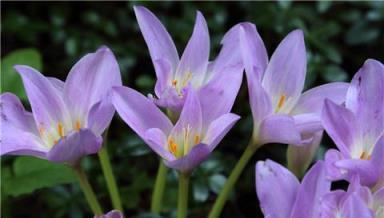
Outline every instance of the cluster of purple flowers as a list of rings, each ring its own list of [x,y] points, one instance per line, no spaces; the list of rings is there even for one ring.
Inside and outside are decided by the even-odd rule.
[[[142,33],[147,44],[157,77],[153,95],[146,96],[122,84],[118,63],[110,49],[103,47],[85,56],[71,69],[65,82],[54,78],[45,77],[33,68],[26,66],[14,66],[22,78],[33,113],[25,110],[18,97],[10,93],[1,93],[1,155],[29,155],[71,165],[77,165],[81,157],[98,152],[102,145],[102,134],[108,127],[116,110],[120,116],[164,161],[167,166],[187,175],[207,158],[240,117],[230,112],[242,82],[244,70],[247,80],[250,105],[253,117],[253,135],[248,146],[255,150],[264,144],[273,143],[289,144],[288,161],[289,170],[272,160],[260,161],[256,164],[256,191],[265,217],[274,218],[347,218],[384,217],[384,66],[380,61],[368,59],[356,74],[350,83],[329,83],[303,92],[307,62],[303,31],[295,29],[285,37],[269,59],[263,42],[254,24],[246,22],[234,26],[223,36],[221,51],[214,61],[209,61],[210,43],[208,27],[203,15],[198,11],[192,35],[180,59],[171,37],[158,19],[146,8],[138,6],[134,9]],[[291,171],[299,175],[307,170],[320,143],[324,129],[338,147],[327,151],[324,160],[316,162],[305,175],[301,183]],[[331,182],[344,179],[350,183],[348,190],[331,190]],[[121,217],[120,213],[114,211],[104,217]]]

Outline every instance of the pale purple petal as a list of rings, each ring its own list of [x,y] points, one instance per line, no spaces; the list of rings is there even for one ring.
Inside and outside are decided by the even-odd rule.
[[[256,162],[256,189],[258,198],[260,202],[260,207],[261,207],[265,217],[278,218],[288,218],[291,213],[291,210],[296,197],[297,191],[299,187],[299,182],[295,176],[288,170],[279,164],[275,162],[270,160]]]
[[[43,143],[38,136],[30,132],[24,131],[12,125],[2,118],[1,122],[2,124],[1,133],[0,156],[5,155],[25,155],[34,156],[42,158],[45,158],[47,153],[49,149],[43,146]]]
[[[300,97],[297,103],[293,109],[291,113],[293,115],[305,113],[316,113],[320,114],[322,110],[324,103],[324,99],[328,99],[339,105],[345,102],[347,90],[348,90],[349,84],[340,82],[333,82],[335,83],[330,83],[313,88],[303,93]]]
[[[130,88],[121,86],[122,87],[114,87],[112,93],[112,101],[115,108],[124,121],[142,138],[145,138],[145,133],[148,129],[155,128],[159,128],[167,135],[169,134],[172,128],[172,123],[160,109],[152,102],[147,98],[138,92]]]
[[[377,167],[373,165],[371,161],[358,159],[346,159],[342,160],[336,161],[334,165],[340,169],[347,172],[348,174],[346,179],[350,181],[353,176],[354,175],[358,175],[360,178],[361,184],[369,186],[374,185],[377,181],[378,180]]]
[[[69,73],[65,83],[64,90],[65,99],[71,111],[74,121],[75,122],[80,121],[82,128],[88,117],[88,113],[92,106],[104,98],[112,86],[118,86],[122,84],[119,67],[114,55],[109,48],[103,46],[94,53],[87,54],[74,65]],[[109,114],[104,115],[111,117],[113,116],[113,110]]]
[[[52,123],[57,123],[62,122],[66,128],[67,127],[71,126],[70,116],[67,109],[63,99],[61,95],[48,79],[40,73],[34,69],[28,66],[16,65],[15,68],[17,72],[21,75],[24,85],[33,113],[34,118],[38,128],[47,129],[52,128]]]
[[[251,110],[252,112],[254,129],[258,129],[261,123],[268,115],[272,114],[272,105],[271,100],[267,93],[265,91],[258,79],[251,79],[247,77],[248,88],[249,98]]]
[[[156,67],[156,61],[160,59],[166,59],[170,64],[173,73],[175,71],[179,61],[179,57],[175,46],[169,34],[165,28],[154,14],[146,8],[141,6],[134,6],[134,9],[137,20],[142,33],[149,50],[153,63]]]
[[[124,218],[123,214],[121,214],[123,213],[117,210],[113,210],[111,211],[106,214],[100,216],[96,216],[95,214],[94,218]]]
[[[342,172],[340,168],[338,168],[335,164],[336,162],[344,159],[345,158],[343,154],[339,151],[335,149],[330,149],[326,152],[325,157],[325,163],[327,171],[328,177],[330,180],[334,181],[339,180],[347,178],[345,177],[347,176],[345,171]]]
[[[357,129],[355,117],[351,111],[328,100],[325,100],[324,107],[322,114],[323,125],[325,129],[328,134],[333,140],[338,148],[342,153],[346,154],[350,153],[353,148],[352,147],[357,137]]]
[[[301,30],[295,30],[288,34],[279,45],[272,56],[265,73],[263,80],[263,86],[268,94],[272,97],[272,102],[273,108],[277,108],[282,111],[291,111],[299,98],[304,86],[307,60],[306,59],[306,52],[303,33]],[[281,103],[283,98],[283,105]]]
[[[340,215],[340,202],[342,201],[346,194],[346,192],[341,190],[336,190],[324,195],[321,200],[321,212],[320,217],[323,218],[333,218],[337,217],[338,212]]]
[[[305,135],[312,134],[319,131],[323,130],[322,124],[320,119],[319,115],[312,113],[304,113],[306,114],[301,114],[293,116],[294,121],[296,126],[300,133]]]
[[[110,95],[108,95],[92,106],[89,112],[88,117],[87,128],[91,129],[95,134],[101,135],[104,131],[109,125],[113,117],[113,115],[115,111],[115,109],[112,104]]]
[[[232,108],[241,85],[242,81],[242,66],[234,66],[234,68],[227,68],[220,74],[216,74],[208,84],[200,89],[198,93],[202,109],[203,122],[203,128],[207,128],[210,123],[214,120],[223,115],[230,112]]]
[[[307,173],[304,177],[301,186],[299,187],[297,197],[293,207],[292,212],[290,217],[294,218],[298,217],[313,218],[317,218],[320,216],[321,208],[320,206],[321,200],[325,194],[329,193],[331,187],[331,183],[326,177],[326,172],[324,164],[322,161],[318,161]]]
[[[47,155],[47,159],[54,162],[64,162],[72,164],[76,164],[82,157],[90,154],[94,154],[98,152],[102,145],[102,136],[96,136],[91,130],[85,129],[80,129],[82,130],[71,132],[66,136],[60,139],[56,145],[49,151]]]
[[[146,141],[146,142],[151,148],[154,151],[164,159],[169,160],[173,160],[175,159],[173,155],[166,149],[167,143],[167,137],[160,129],[156,128],[151,128],[145,132],[145,137],[142,139]]]
[[[203,144],[197,144],[199,145],[195,145],[187,155],[175,160],[169,161],[166,160],[165,163],[168,167],[172,168],[185,173],[189,173],[190,172],[202,162],[207,158],[210,153],[210,149],[207,145]]]
[[[375,218],[375,217],[372,212],[367,206],[363,200],[355,193],[352,193],[343,203],[343,205],[341,205],[341,209],[340,214],[342,217],[349,218]]]
[[[219,54],[215,60],[210,65],[209,63],[208,69],[209,75],[216,75],[223,76],[226,74],[233,74],[238,71],[233,69],[241,68],[241,71],[243,71],[243,62],[240,49],[239,42],[240,44],[239,37],[239,31],[240,25],[236,25],[226,32],[221,42],[222,47]],[[209,76],[206,75],[206,80],[209,80]]]
[[[307,135],[303,136],[304,140],[308,137],[310,138],[310,142],[308,144],[300,145],[290,145],[288,146],[287,155],[287,159],[288,167],[293,173],[299,177],[303,176],[311,163],[313,159],[320,144],[323,135],[323,131],[319,131],[315,133],[308,136]]]
[[[59,79],[52,77],[47,77],[53,86],[61,95],[63,95],[64,87],[65,83]]]
[[[162,95],[164,91],[166,88],[171,86],[171,82],[173,74],[173,73],[170,62],[165,59],[159,59],[155,61],[154,60],[154,65],[156,73],[157,79],[155,86],[155,92],[157,96],[158,97],[162,97]],[[174,90],[173,86],[172,89]]]
[[[205,20],[202,14],[198,10],[196,18],[194,29],[191,37],[188,43],[180,60],[179,66],[176,71],[176,79],[181,80],[191,74],[193,82],[200,85],[204,79],[207,68],[209,56],[210,46],[210,42],[208,28]]]
[[[179,136],[184,135],[183,133],[187,129],[191,130],[193,134],[191,136],[196,135],[200,136],[202,128],[202,114],[200,102],[196,92],[190,87],[188,89],[186,98],[185,103],[182,110],[179,118],[171,132],[172,136],[177,138]],[[183,139],[184,141],[184,136]]]
[[[211,151],[215,148],[224,137],[238,120],[240,119],[240,116],[239,116],[235,114],[229,113],[223,115],[212,122],[209,126],[205,136],[202,142],[209,145]]]
[[[301,136],[299,131],[295,126],[293,118],[289,116],[285,115],[271,115],[264,119],[261,124],[259,129],[259,133],[256,138],[260,144],[275,143],[294,144],[300,145],[302,141],[301,140]]]
[[[2,125],[12,125],[17,128],[23,131],[31,132],[33,134],[38,135],[38,131],[32,114],[24,109],[24,107],[18,97],[11,93],[4,93],[0,95],[0,104]]]
[[[356,74],[352,80],[350,89],[348,90],[346,106],[348,108],[356,115],[357,125],[361,129],[365,144],[371,145],[376,142],[377,138],[384,132],[384,65],[378,61],[374,60],[368,59],[360,70]]]
[[[251,23],[245,22],[237,25],[241,26],[239,31],[240,35],[240,44],[242,56],[248,80],[257,80],[259,83],[263,77],[268,64],[268,55],[263,41],[258,33],[255,25]]]
[[[380,218],[383,217],[384,217],[384,187],[382,187],[382,188],[375,192],[373,196],[372,208],[375,213],[376,217]]]
[[[165,108],[169,109],[173,112],[176,113],[180,113],[181,110],[185,100],[185,97],[182,95],[181,97],[174,87],[167,86],[163,91],[159,97],[158,95],[158,99],[154,98],[153,96],[149,96],[154,103],[159,106]],[[182,93],[185,93],[184,92],[182,89]]]

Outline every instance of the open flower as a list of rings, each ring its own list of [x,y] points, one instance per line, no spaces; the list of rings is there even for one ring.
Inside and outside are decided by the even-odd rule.
[[[67,162],[73,164],[84,155],[95,153],[99,150],[102,142],[101,134],[107,128],[114,114],[114,109],[108,98],[107,92],[112,86],[121,85],[121,80],[119,68],[114,56],[108,48],[102,47],[94,53],[86,54],[71,70],[65,83],[55,78],[46,77],[31,67],[18,65],[14,67],[21,76],[33,113],[26,111],[18,98],[10,93],[5,93],[0,96],[2,129],[1,154],[26,155],[36,156],[55,162]]]
[[[268,56],[263,42],[256,29],[255,25],[248,23],[240,23],[240,42],[247,79],[250,99],[250,103],[253,117],[254,125],[253,139],[255,144],[260,145],[268,143],[283,143],[297,145],[301,145],[308,144],[317,139],[311,134],[322,130],[322,127],[319,114],[323,106],[324,99],[328,98],[338,103],[343,102],[348,85],[347,83],[332,83],[320,86],[307,91],[301,94],[304,86],[306,71],[306,53],[303,34],[302,30],[295,30],[288,34],[282,41],[276,49],[268,64]]]
[[[127,87],[114,87],[112,99],[114,105],[117,111],[124,121],[160,156],[165,160],[165,164],[170,167],[185,173],[189,172],[203,161],[209,155],[239,118],[239,116],[229,113],[229,111],[220,114],[216,117],[212,117],[205,113],[203,109],[199,99],[193,88],[189,87],[186,93],[186,99],[178,121],[173,125],[163,112],[151,101],[147,98],[134,90]]]
[[[169,109],[175,113],[179,114],[185,100],[185,91],[187,86],[190,86],[198,92],[202,96],[211,96],[212,91],[226,93],[222,95],[213,94],[219,98],[222,96],[234,100],[240,87],[242,80],[243,65],[238,44],[237,29],[230,30],[222,40],[223,47],[219,55],[214,62],[209,63],[210,42],[208,28],[205,19],[201,13],[197,11],[195,26],[191,37],[180,60],[174,43],[165,28],[157,18],[147,8],[140,6],[135,6],[134,8],[138,23],[149,50],[156,73],[157,79],[155,87],[155,93],[157,98],[152,97],[156,104]]]
[[[320,218],[321,206],[320,201],[325,194],[329,193],[331,185],[330,181],[326,179],[326,170],[322,161],[317,162],[307,173],[300,184],[298,180],[290,171],[279,164],[270,160],[260,161],[256,164],[256,185],[257,195],[259,199],[261,208],[265,217],[276,218]]]
[[[348,91],[345,106],[338,105],[330,101],[326,101],[322,116],[323,123],[326,131],[336,144],[338,150],[332,149],[326,153],[326,161],[330,178],[335,180],[342,179],[350,180],[354,174],[359,175],[361,183],[368,186],[374,185],[379,179],[380,172],[383,172],[384,160],[384,68],[383,64],[378,61],[372,60],[367,60],[351,81],[351,85]]]
[[[355,176],[352,180],[349,186],[347,191],[340,190],[336,190],[329,193],[325,195],[321,201],[321,218],[333,218],[337,217],[348,218],[380,218],[384,217],[384,187],[373,193],[371,191],[368,187],[362,186],[360,184],[359,177]]]

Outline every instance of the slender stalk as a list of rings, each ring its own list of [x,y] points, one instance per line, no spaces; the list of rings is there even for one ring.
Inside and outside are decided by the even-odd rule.
[[[105,142],[104,144],[98,153],[99,161],[100,161],[103,173],[106,180],[107,186],[111,200],[112,200],[112,204],[114,208],[123,212],[123,209],[119,192],[117,186],[117,185],[112,169],[107,149],[106,144]]]
[[[223,188],[219,194],[210,212],[208,217],[211,218],[217,218],[219,217],[227,199],[230,193],[246,165],[258,148],[258,146],[255,146],[250,144],[243,153],[241,157],[232,171],[230,175]]]
[[[185,218],[187,217],[188,205],[188,196],[189,178],[189,174],[180,173],[179,176],[179,182],[178,199],[178,203],[177,218]]]
[[[76,174],[80,185],[88,203],[92,210],[95,215],[102,215],[103,213],[103,211],[100,205],[92,188],[89,182],[85,173],[81,168],[80,166],[75,166],[73,167],[75,174]]]
[[[163,196],[166,183],[166,177],[168,169],[164,164],[162,160],[160,159],[158,171],[157,173],[155,185],[152,196],[151,208],[151,212],[156,214],[160,213]]]

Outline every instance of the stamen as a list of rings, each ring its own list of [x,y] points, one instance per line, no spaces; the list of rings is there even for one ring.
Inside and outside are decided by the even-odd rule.
[[[81,129],[81,124],[79,120],[78,119],[75,123],[75,130],[78,131]]]
[[[172,138],[169,138],[168,143],[168,147],[170,152],[176,156],[177,150],[178,145],[176,144]]]
[[[61,122],[59,122],[57,128],[58,128],[58,132],[60,137],[64,137],[64,130],[63,126]]]
[[[371,155],[369,154],[368,153],[368,152],[363,151],[360,157],[360,159],[365,160],[370,160],[371,159]]]
[[[199,143],[200,143],[200,136],[199,135],[195,135],[194,142],[195,145]]]
[[[279,99],[276,111],[280,110],[284,104],[286,99],[286,96],[285,95],[281,95]]]
[[[175,79],[173,80],[172,81],[172,86],[176,87],[177,83],[177,80]]]
[[[188,81],[192,78],[192,73],[188,71],[186,74],[186,75],[183,80],[182,85],[183,87],[187,85]]]
[[[45,131],[44,126],[43,128],[42,126],[38,128],[39,133],[41,137],[42,137]]]

